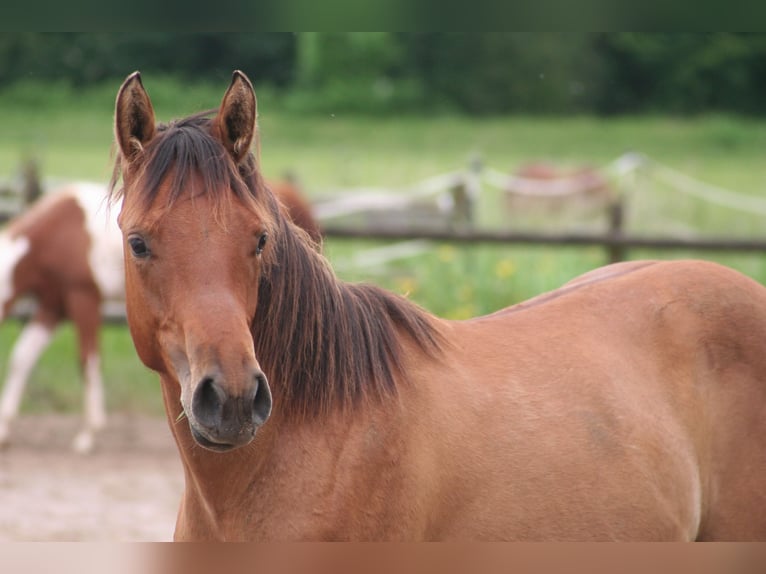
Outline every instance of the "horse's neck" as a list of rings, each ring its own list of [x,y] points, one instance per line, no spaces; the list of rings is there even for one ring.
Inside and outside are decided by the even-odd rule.
[[[228,501],[240,499],[246,486],[247,477],[245,472],[236,472],[240,465],[220,464],[223,455],[210,452],[195,443],[190,431],[188,422],[183,415],[180,400],[180,386],[176,380],[162,376],[163,397],[170,429],[178,448],[185,476],[185,489],[177,522],[176,537],[198,539],[219,539],[223,537],[221,533],[220,518],[223,514],[222,509],[228,505]],[[193,534],[188,531],[193,523]]]
[[[176,535],[179,539],[343,539],[367,535],[371,538],[384,536],[380,529],[402,528],[400,518],[391,524],[381,522],[380,516],[387,516],[398,502],[381,494],[396,488],[413,489],[412,481],[418,472],[406,464],[408,460],[423,461],[419,456],[406,457],[412,436],[407,416],[396,399],[385,405],[369,403],[356,412],[337,415],[324,420],[286,421],[276,413],[259,431],[251,445],[226,454],[212,453],[193,442],[186,420],[175,422],[180,412],[179,392],[165,389],[167,412],[184,467],[186,484]],[[342,509],[370,509],[369,519]]]

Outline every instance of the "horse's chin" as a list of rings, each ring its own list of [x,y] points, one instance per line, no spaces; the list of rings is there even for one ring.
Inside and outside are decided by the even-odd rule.
[[[198,445],[210,451],[220,453],[225,453],[247,445],[252,441],[252,437],[238,444],[218,442],[211,439],[190,424],[190,428],[193,439]]]

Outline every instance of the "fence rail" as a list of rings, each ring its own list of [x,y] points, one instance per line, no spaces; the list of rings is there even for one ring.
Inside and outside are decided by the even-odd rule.
[[[644,248],[662,250],[680,250],[766,252],[766,237],[761,239],[736,239],[721,237],[691,238],[661,237],[652,237],[614,233],[556,233],[467,230],[463,229],[441,230],[436,229],[394,228],[387,226],[366,226],[362,228],[347,227],[338,225],[323,227],[323,234],[328,237],[377,239],[382,240],[408,240],[423,239],[447,242],[452,242],[555,245],[575,247],[590,246],[600,246],[608,249],[615,248]]]
[[[482,184],[497,188],[507,194],[543,198],[576,196],[589,186],[588,176],[576,175],[558,180],[531,179],[501,172],[483,165],[479,158],[474,158],[464,172],[454,172],[426,180],[430,185],[414,184],[412,199],[427,195],[465,199],[458,214],[445,211],[445,226],[399,226],[371,221],[364,225],[342,224],[330,217],[323,221],[323,232],[326,237],[413,241],[435,241],[459,243],[491,243],[559,246],[564,247],[599,246],[606,250],[609,263],[627,259],[627,249],[640,248],[659,250],[686,250],[716,252],[766,252],[766,238],[741,238],[708,236],[686,237],[634,235],[625,231],[626,213],[624,190],[619,190],[611,197],[607,197],[602,201],[607,218],[606,230],[590,233],[563,233],[539,231],[482,230],[473,225],[472,216],[475,210],[472,204],[480,198]],[[766,215],[766,200],[759,197],[738,193],[699,181],[640,153],[631,152],[620,156],[598,170],[615,185],[635,186],[639,178],[651,174],[679,192],[720,206]],[[397,209],[408,200],[406,195],[393,195]]]

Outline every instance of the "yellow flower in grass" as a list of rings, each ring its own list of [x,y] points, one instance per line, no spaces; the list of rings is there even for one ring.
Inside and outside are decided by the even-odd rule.
[[[399,277],[396,282],[397,287],[397,291],[405,297],[408,297],[417,291],[417,284],[416,280],[412,277]]]
[[[496,277],[500,279],[505,279],[512,276],[516,271],[516,265],[509,259],[502,259],[495,264],[494,271]]]
[[[454,246],[448,245],[444,245],[439,248],[437,252],[439,260],[443,262],[448,263],[454,261],[457,255],[457,250]]]

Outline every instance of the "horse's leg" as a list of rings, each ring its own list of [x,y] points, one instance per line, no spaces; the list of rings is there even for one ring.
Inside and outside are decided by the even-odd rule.
[[[40,309],[35,316],[23,329],[15,343],[11,352],[8,371],[0,403],[0,446],[5,446],[9,442],[11,422],[17,415],[25,387],[31,373],[39,358],[50,342],[57,321],[56,317],[49,313],[44,309]]]
[[[106,413],[100,365],[98,338],[101,321],[101,297],[96,290],[79,290],[68,295],[66,301],[68,313],[74,323],[78,337],[80,366],[85,387],[84,398],[84,424],[74,439],[73,446],[74,450],[80,453],[87,453],[92,450],[94,443],[94,434],[106,425]]]

